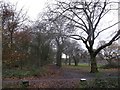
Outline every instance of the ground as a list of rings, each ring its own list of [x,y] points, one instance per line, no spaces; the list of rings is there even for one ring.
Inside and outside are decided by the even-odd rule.
[[[9,87],[7,86],[11,87],[9,88],[20,87],[20,85],[21,81],[26,80],[30,81],[29,82],[29,84],[28,88],[37,88],[35,87],[40,88],[79,88],[81,78],[85,78],[87,80],[91,80],[97,78],[103,78],[101,79],[108,78],[118,78],[118,69],[99,69],[99,72],[95,74],[93,73],[88,72],[90,71],[90,67],[82,67],[76,66],[78,67],[72,66],[64,66],[61,68],[59,68],[54,65],[49,65],[48,67],[47,65],[48,73],[43,76],[35,76],[20,78],[10,77],[12,78],[3,78],[3,87]]]

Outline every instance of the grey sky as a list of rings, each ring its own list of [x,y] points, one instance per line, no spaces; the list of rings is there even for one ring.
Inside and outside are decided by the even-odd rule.
[[[9,1],[14,4],[16,4],[18,1],[18,6],[17,4],[18,8],[20,8],[24,7],[24,9],[28,11],[28,15],[29,15],[31,19],[36,19],[37,15],[44,10],[44,9],[47,5],[48,3],[52,3],[55,1],[53,0],[3,0],[5,1]],[[119,0],[109,0],[112,1],[116,2]]]
[[[9,1],[14,4],[19,3],[17,5],[18,9],[22,8],[22,6],[24,10],[27,10],[27,13],[28,15],[32,20],[37,19],[37,15],[44,10],[44,9],[47,5],[48,3],[52,3],[53,0],[3,0],[5,1]]]
[[[10,0],[9,1],[14,4],[18,2],[18,9],[22,8],[23,6],[25,11],[26,9],[28,11],[28,15],[32,20],[36,20],[39,13],[43,11],[44,11],[44,10],[48,3],[49,3],[49,4],[54,2],[54,0]],[[99,25],[101,25],[97,28],[99,29],[103,29],[117,22],[118,20],[118,11],[114,11],[116,12],[112,12],[106,15],[101,21]],[[108,33],[111,34],[112,34],[113,31],[117,29],[118,29],[118,25],[115,26],[110,29],[108,29],[110,30],[103,33],[101,33],[102,37],[99,37],[97,41],[96,39],[95,47],[96,47],[99,40],[107,40],[111,38],[109,36],[108,38]],[[112,1],[117,2],[120,0],[109,0]],[[112,7],[116,8],[118,7],[117,4],[114,6]],[[8,0],[4,0],[4,1],[8,1]]]

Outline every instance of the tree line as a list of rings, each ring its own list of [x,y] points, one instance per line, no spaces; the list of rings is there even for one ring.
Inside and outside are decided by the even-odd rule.
[[[114,42],[120,38],[120,30],[118,29],[114,31],[109,41],[105,42],[106,41],[101,41],[96,49],[94,48],[95,42],[101,34],[105,31],[107,31],[112,27],[118,24],[119,22],[114,23],[110,26],[102,30],[98,29],[101,19],[106,15],[112,10],[111,6],[112,2],[105,0],[101,2],[101,0],[95,0],[94,2],[90,1],[89,2],[85,1],[76,0],[72,1],[57,1],[54,5],[54,7],[48,6],[45,11],[41,15],[40,13],[39,17],[37,21],[31,22],[27,16],[27,12],[23,12],[23,8],[22,8],[18,11],[16,6],[6,2],[2,1],[0,3],[1,20],[2,40],[2,54],[3,66],[12,67],[19,67],[22,69],[25,64],[25,66],[28,64],[33,65],[36,67],[42,67],[45,65],[52,63],[56,63],[57,66],[60,67],[62,66],[62,56],[63,52],[68,58],[63,62],[67,63],[72,64],[70,63],[72,59],[76,65],[78,65],[80,58],[85,58],[86,52],[88,54],[87,57],[89,60],[91,68],[91,72],[93,73],[98,72],[97,63],[97,59],[95,58],[103,58],[109,62],[109,64],[112,60],[117,54],[117,59],[119,59],[119,49],[120,51],[119,45],[115,44]],[[87,50],[87,51],[83,49],[80,42],[78,41],[82,41],[82,42],[85,46]],[[110,36],[109,33],[108,36]]]

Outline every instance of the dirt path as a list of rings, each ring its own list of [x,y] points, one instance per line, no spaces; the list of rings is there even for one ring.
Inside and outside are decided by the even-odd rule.
[[[20,84],[21,80],[29,80],[29,85],[30,83],[29,87],[47,88],[52,88],[50,87],[54,88],[52,87],[57,88],[75,88],[76,86],[76,89],[79,85],[80,79],[83,78],[88,79],[86,80],[91,79],[93,79],[97,77],[106,78],[117,78],[118,76],[117,69],[115,72],[115,70],[111,72],[111,71],[101,72],[97,74],[89,73],[88,70],[78,69],[64,68],[60,69],[55,66],[51,65],[53,66],[49,66],[49,70],[52,74],[56,74],[57,72],[57,76],[50,77],[52,76],[46,77],[41,77],[43,78],[39,77],[27,78],[15,80],[14,79],[10,80],[4,79],[3,81],[3,85],[6,84],[13,83]]]

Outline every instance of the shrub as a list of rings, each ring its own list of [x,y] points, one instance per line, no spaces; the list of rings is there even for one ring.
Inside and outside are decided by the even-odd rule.
[[[93,84],[95,85],[92,85],[96,88],[118,88],[119,84],[118,86],[118,79],[114,78],[100,79],[101,78],[97,79],[99,78],[95,79],[94,83]]]
[[[82,83],[80,83],[79,87],[82,88],[119,88],[118,80],[119,82],[118,78],[108,78],[104,79],[100,78],[96,78],[96,79],[89,80],[85,83],[80,84]]]
[[[116,68],[120,68],[120,65],[114,64],[106,64],[106,65],[99,67],[105,69]]]
[[[3,73],[3,77],[23,77],[34,76],[38,76],[45,73],[47,71],[43,68],[39,68],[35,69],[37,68],[32,68],[31,70],[27,69],[22,69],[24,70],[18,69],[4,69],[2,75]]]

